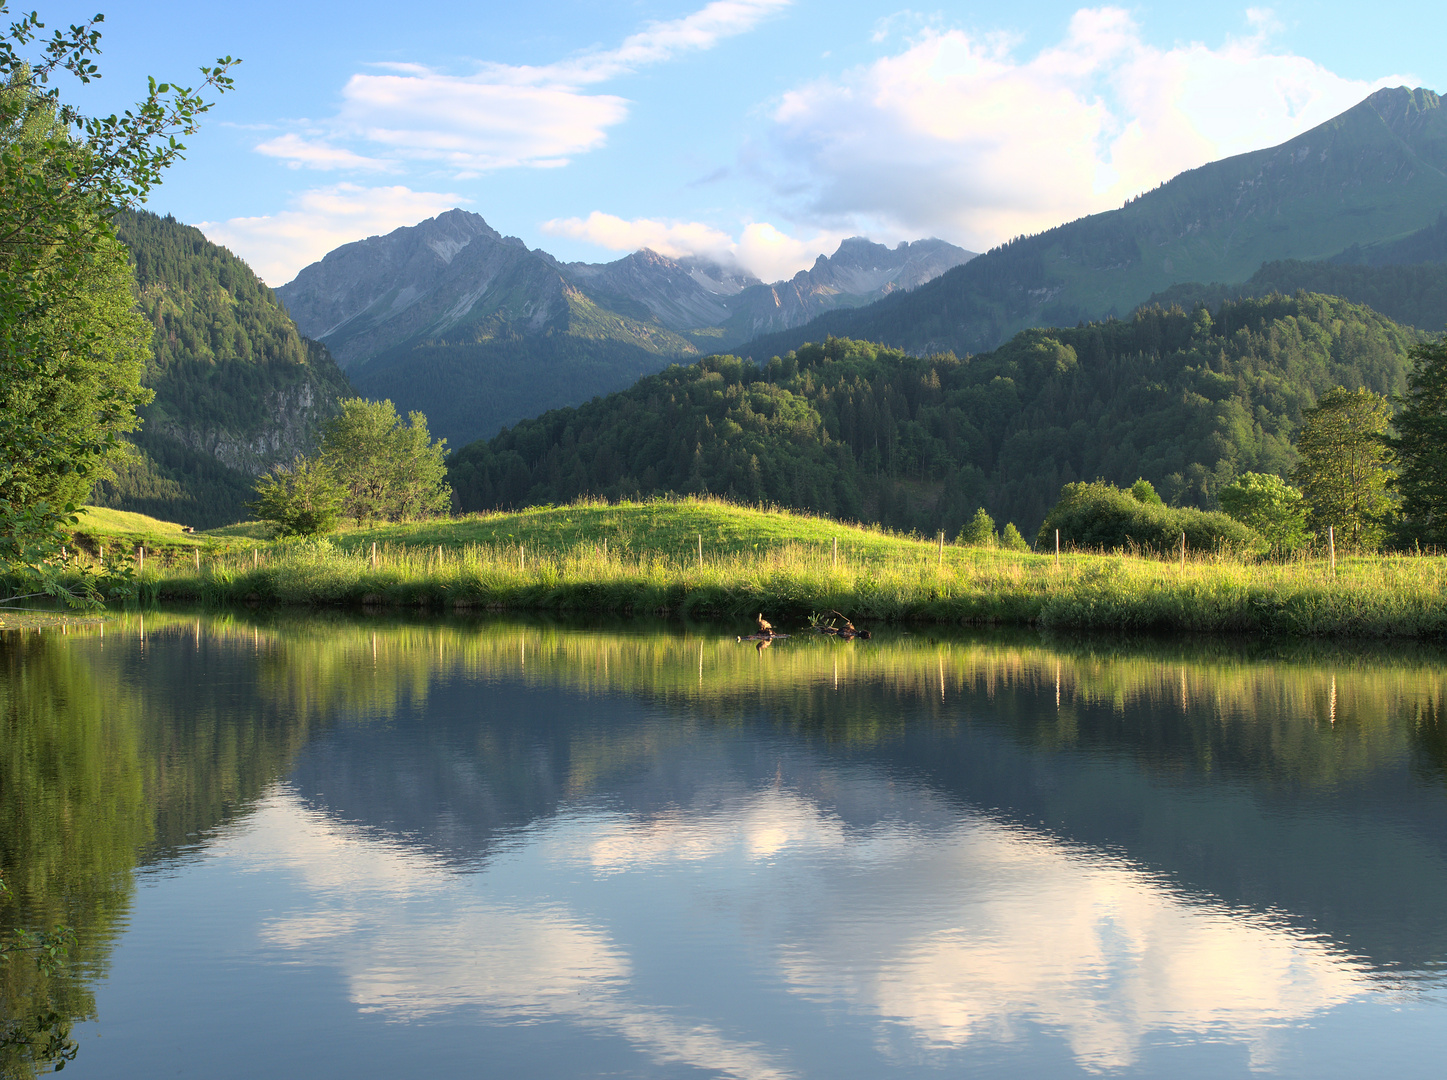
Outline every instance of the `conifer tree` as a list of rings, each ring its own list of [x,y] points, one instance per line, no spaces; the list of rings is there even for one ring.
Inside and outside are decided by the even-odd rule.
[[[1447,543],[1447,339],[1414,348],[1410,354],[1416,365],[1408,373],[1408,389],[1394,423],[1398,435],[1393,444],[1398,460],[1397,489],[1401,498],[1401,540],[1441,546]]]

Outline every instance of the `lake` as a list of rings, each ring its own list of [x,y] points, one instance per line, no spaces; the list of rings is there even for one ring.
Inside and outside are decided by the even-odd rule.
[[[920,1077],[1439,1077],[1447,1040],[1447,661],[1440,649],[1206,640],[1051,638],[1020,632],[881,631],[870,642],[797,635],[762,650],[733,638],[748,627],[269,614],[134,614],[94,624],[0,633],[0,857],[6,930],[68,922],[78,934],[67,969],[48,975],[25,953],[3,967],[3,1076],[28,1077],[73,1053],[65,1074],[98,1079],[441,1076],[835,1078]]]

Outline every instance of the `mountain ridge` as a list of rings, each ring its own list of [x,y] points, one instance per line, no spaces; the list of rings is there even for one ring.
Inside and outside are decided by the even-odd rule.
[[[765,329],[794,325],[818,311],[854,306],[927,280],[972,254],[938,239],[903,243],[892,249],[855,237],[788,281],[768,285],[741,269],[698,257],[677,260],[645,248],[606,264],[567,263],[498,232],[476,213],[455,208],[418,224],[342,246],[304,269],[276,292],[303,332],[325,342],[361,392],[428,414],[433,431],[459,444],[545,410],[587,399],[579,394],[607,393],[671,362],[729,346]]]
[[[1114,210],[1084,217],[997,247],[906,294],[887,297],[863,309],[825,314],[806,324],[748,342],[737,351],[761,360],[831,334],[879,341],[921,355],[936,351],[963,354],[988,350],[1027,326],[1061,325],[1127,314],[1151,295],[1181,282],[1243,282],[1264,263],[1283,259],[1314,260],[1333,258],[1353,245],[1392,242],[1431,226],[1447,203],[1447,111],[1434,91],[1402,87],[1380,90],[1338,116],[1278,146],[1234,156],[1189,170]]]

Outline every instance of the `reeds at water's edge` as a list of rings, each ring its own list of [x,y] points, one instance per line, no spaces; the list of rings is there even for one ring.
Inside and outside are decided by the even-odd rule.
[[[202,558],[199,572],[194,555],[148,559],[140,579],[140,601],[188,600],[217,604],[257,602],[293,605],[374,605],[613,613],[742,616],[764,611],[775,621],[802,623],[810,613],[846,612],[853,621],[1030,624],[1059,629],[1163,630],[1447,639],[1447,557],[1377,556],[1339,559],[1334,576],[1324,561],[1253,562],[1220,555],[1164,560],[1120,554],[1054,556],[946,546],[893,539],[877,544],[840,544],[837,561],[829,543],[787,542],[759,550],[712,553],[629,551],[586,542],[531,551],[527,544],[377,544],[375,562],[370,547],[301,542],[277,544],[258,556],[248,552]]]

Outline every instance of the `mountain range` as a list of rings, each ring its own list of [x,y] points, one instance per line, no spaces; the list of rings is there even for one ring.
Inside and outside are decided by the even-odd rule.
[[[491,228],[481,216],[457,208],[416,225],[340,247],[276,291],[302,333],[326,343],[360,392],[427,413],[432,430],[459,444],[545,410],[623,387],[671,362],[736,345],[760,333],[788,329],[828,310],[857,306],[917,286],[972,257],[971,253],[939,240],[923,240],[891,248],[855,237],[788,281],[766,284],[744,271],[699,258],[676,260],[645,249],[608,264],[565,263]]]
[[[1029,326],[1074,326],[1078,321],[1125,316],[1154,294],[1183,282],[1244,282],[1265,263],[1282,260],[1388,263],[1440,261],[1447,253],[1447,111],[1433,90],[1400,88],[1379,90],[1348,111],[1278,146],[1213,162],[1182,174],[1116,210],[1089,216],[998,247],[910,292],[889,296],[862,310],[831,312],[784,332],[761,336],[738,350],[761,361],[832,334],[887,343],[914,354],[951,351],[961,356],[990,349]]]
[[[900,461],[942,461],[935,448],[889,441],[932,429],[881,423],[879,447],[859,445],[842,493],[797,495],[783,479],[750,476],[818,455],[764,439],[742,457],[732,428],[695,433],[734,464],[705,473],[683,463],[690,449],[674,438],[649,477],[646,462],[574,462],[573,472],[592,479],[579,492],[683,490],[701,477],[709,490],[861,515],[907,527],[949,526],[980,503],[1025,525],[1042,514],[1056,479],[1105,467],[1070,449],[1079,436],[1167,446],[1126,423],[1088,435],[1099,414],[1120,408],[1120,376],[1092,369],[1098,361],[1149,378],[1128,352],[1137,346],[1160,357],[1150,338],[1109,329],[1140,308],[1215,313],[1276,294],[1336,295],[1355,305],[1346,322],[1369,327],[1363,304],[1409,329],[1368,333],[1389,353],[1346,366],[1277,368],[1254,352],[1239,362],[1283,387],[1292,404],[1272,422],[1279,428],[1315,399],[1325,370],[1350,385],[1366,384],[1363,363],[1400,370],[1402,344],[1415,330],[1438,332],[1447,324],[1447,113],[1433,91],[1399,88],[1377,92],[1354,108],[1285,144],[1194,169],[1116,209],[1011,242],[978,257],[935,239],[888,248],[856,237],[787,282],[766,284],[742,270],[702,258],[669,258],[645,249],[608,264],[563,263],[461,210],[337,249],[273,293],[236,257],[175,220],[142,213],[117,219],[135,264],[137,303],[156,328],[147,383],[156,389],[132,462],[96,491],[95,501],[203,526],[239,519],[256,473],[309,447],[338,397],[355,392],[423,411],[454,447],[537,416],[526,437],[457,455],[455,481],[467,507],[569,497],[569,479],[554,474],[570,428],[540,414],[615,392],[676,362],[732,351],[764,368],[808,342],[847,337],[888,345],[868,366],[880,394],[933,395],[896,378],[903,357],[955,356],[965,365],[1026,329],[1097,321],[1122,353],[1055,330],[1053,340],[1075,349],[1082,376],[1067,382],[1091,400],[1049,405],[1000,359],[999,386],[933,362],[909,377],[952,379],[969,400],[949,402],[990,445],[951,451],[955,480],[900,469]],[[1287,468],[1289,454],[1222,453],[1219,438],[1149,456],[1115,455],[1102,475],[1153,474],[1183,501],[1208,505],[1215,486],[1235,468]],[[714,389],[738,397],[715,420],[750,430],[751,416],[778,407],[757,378],[740,373]],[[1217,403],[1211,363],[1181,345],[1180,393]],[[1257,333],[1290,337],[1294,319],[1271,316]],[[861,403],[870,395],[854,385],[831,390]],[[1221,432],[1227,444],[1251,444],[1243,433]],[[650,414],[633,403],[639,431]],[[1020,469],[1034,479],[1011,488]]]

